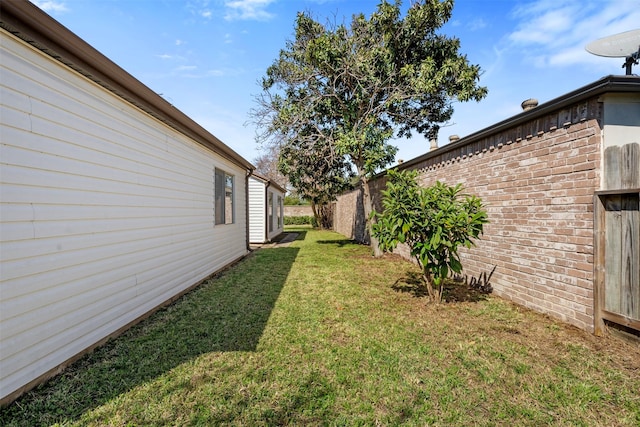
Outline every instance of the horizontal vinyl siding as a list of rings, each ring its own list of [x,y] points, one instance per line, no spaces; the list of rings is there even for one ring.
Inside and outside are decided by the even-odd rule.
[[[265,229],[266,225],[265,216],[266,203],[265,192],[266,183],[253,177],[249,177],[249,234],[251,243],[264,243],[266,234]]]
[[[269,189],[269,197],[271,197],[273,202],[272,209],[273,209],[272,213],[273,219],[273,230],[269,232],[268,236],[270,240],[274,238],[283,232],[283,227],[280,227],[278,223],[278,214],[280,207],[278,204],[278,196],[280,196],[282,201],[284,197],[283,193],[277,190],[273,189]]]
[[[246,253],[245,171],[208,150],[1,30],[0,127],[0,260],[0,398],[6,396]],[[213,226],[213,172],[216,166],[235,176],[235,224]]]

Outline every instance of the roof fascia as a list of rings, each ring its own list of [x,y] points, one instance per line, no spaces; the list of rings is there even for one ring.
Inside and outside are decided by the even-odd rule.
[[[252,172],[251,176],[263,182],[264,183],[274,187],[284,193],[287,191],[283,188],[283,187],[273,180],[270,179],[254,171],[255,172]]]
[[[532,109],[523,112],[490,126],[464,137],[454,142],[407,161],[395,167],[399,170],[407,169],[430,158],[472,143],[489,136],[538,118],[555,111],[596,96],[608,93],[640,92],[640,77],[623,75],[619,76],[608,75],[599,80],[542,104]]]

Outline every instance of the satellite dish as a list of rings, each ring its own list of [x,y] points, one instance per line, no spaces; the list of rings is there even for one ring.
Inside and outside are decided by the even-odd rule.
[[[595,40],[586,45],[586,50],[595,55],[605,57],[621,57],[626,58],[625,62],[622,67],[626,69],[626,75],[631,75],[632,65],[637,64],[640,57],[640,29],[635,29]]]

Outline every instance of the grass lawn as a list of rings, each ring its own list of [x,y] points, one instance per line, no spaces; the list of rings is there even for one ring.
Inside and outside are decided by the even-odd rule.
[[[473,302],[461,302],[433,305],[411,291],[417,271],[415,266],[396,257],[371,258],[369,248],[357,245],[334,233],[300,229],[300,237],[289,246],[260,249],[248,258],[77,362],[62,374],[22,397],[8,408],[0,409],[0,425],[242,425],[253,426],[292,425],[587,426],[640,426],[640,348],[634,344],[610,338],[599,338],[491,296],[472,298]]]

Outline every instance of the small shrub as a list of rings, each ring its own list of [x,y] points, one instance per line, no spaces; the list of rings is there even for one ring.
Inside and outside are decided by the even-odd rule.
[[[487,215],[479,198],[462,194],[462,185],[451,186],[438,182],[427,188],[420,187],[416,181],[417,171],[401,172],[390,170],[388,174],[387,188],[382,193],[383,213],[372,213],[376,220],[372,227],[372,235],[378,239],[380,248],[384,251],[392,251],[399,243],[406,243],[423,271],[423,275],[430,298],[440,303],[442,296],[442,285],[450,273],[461,273],[462,267],[457,251],[460,246],[471,247],[483,231],[483,225],[488,222]]]
[[[287,225],[311,225],[315,227],[314,223],[316,223],[314,216],[310,216],[306,215],[308,216],[285,216],[284,219],[284,224]]]
[[[310,205],[310,203],[306,200],[304,200],[297,196],[293,196],[289,195],[284,197],[284,205],[287,206],[299,206]]]

